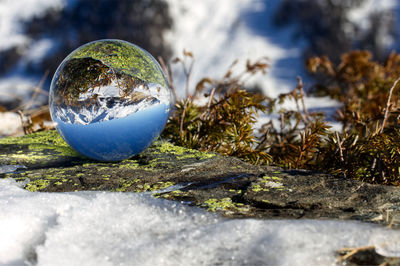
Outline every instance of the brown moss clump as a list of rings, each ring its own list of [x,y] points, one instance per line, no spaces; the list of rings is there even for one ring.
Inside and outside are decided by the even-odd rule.
[[[339,100],[343,105],[339,111],[336,118],[342,123],[345,131],[352,129],[359,131],[366,128],[372,129],[376,126],[376,122],[382,120],[384,115],[390,89],[395,81],[400,77],[400,55],[395,53],[390,54],[387,60],[382,64],[372,60],[372,56],[370,52],[366,51],[354,51],[341,56],[341,61],[338,65],[334,65],[327,57],[314,57],[309,59],[307,63],[307,67],[311,73],[315,74],[319,82],[314,87],[314,92],[320,95],[328,95],[333,98]],[[391,101],[388,107],[390,112],[387,123],[391,125],[397,124],[397,117],[399,109],[400,94],[396,92],[391,96]]]
[[[333,172],[341,172],[348,176],[375,183],[400,185],[400,131],[399,124],[400,96],[397,85],[400,79],[400,54],[392,53],[383,64],[372,60],[371,52],[365,51],[354,51],[343,55],[340,64],[334,65],[327,57],[315,57],[310,59],[307,64],[308,69],[318,77],[319,83],[314,87],[314,91],[319,94],[323,93],[343,103],[342,107],[337,111],[336,120],[341,123],[343,129],[341,133],[332,134],[319,155],[319,169],[324,169]]]

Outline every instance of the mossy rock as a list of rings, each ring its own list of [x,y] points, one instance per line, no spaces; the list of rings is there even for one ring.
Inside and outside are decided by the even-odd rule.
[[[59,135],[56,130],[51,130],[15,138],[11,137],[0,139],[0,165],[7,166],[21,166],[18,170],[13,172],[0,174],[1,178],[12,178],[21,182],[26,182],[25,188],[31,191],[59,192],[89,190],[120,191],[135,191],[139,192],[163,189],[178,183],[182,184],[195,181],[202,182],[221,180],[227,176],[238,174],[238,169],[233,168],[227,172],[222,168],[227,166],[228,159],[213,153],[207,153],[175,146],[165,141],[157,141],[142,153],[127,160],[109,163],[95,161],[82,156],[72,149]],[[205,172],[213,170],[214,174],[210,176]]]
[[[165,141],[159,140],[143,152],[127,160],[109,163],[94,161],[79,155],[63,141],[56,131],[46,131],[21,137],[0,139],[0,178],[11,178],[23,183],[26,189],[31,191],[62,192],[89,190],[128,192],[140,192],[151,191],[155,197],[182,202],[230,217],[246,217],[276,219],[350,219],[400,227],[400,188],[369,184],[354,180],[306,171],[289,171],[276,167],[251,165],[236,158],[198,151],[175,146]]]

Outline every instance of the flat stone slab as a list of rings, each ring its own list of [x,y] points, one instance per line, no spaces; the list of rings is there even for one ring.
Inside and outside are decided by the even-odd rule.
[[[21,137],[0,139],[0,178],[12,178],[19,182],[23,182],[26,189],[31,191],[58,192],[93,190],[131,192],[152,191],[155,197],[179,201],[192,205],[199,206],[213,212],[218,212],[225,216],[241,218],[247,217],[277,219],[349,219],[388,225],[395,228],[400,227],[400,189],[395,187],[368,184],[359,181],[306,171],[287,171],[278,167],[252,165],[235,158],[178,147],[164,141],[157,141],[141,154],[120,162],[97,162],[81,156],[66,144],[56,131],[47,131]]]

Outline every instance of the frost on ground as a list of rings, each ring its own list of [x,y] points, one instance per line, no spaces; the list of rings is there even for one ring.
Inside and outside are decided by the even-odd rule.
[[[187,207],[177,203],[154,198],[148,194],[97,192],[55,193],[35,193],[26,191],[12,180],[0,180],[0,265],[11,265],[33,264],[42,265],[266,265],[336,265],[335,251],[345,247],[354,247],[375,245],[380,254],[388,256],[400,256],[400,232],[389,230],[378,226],[353,222],[297,220],[256,220],[252,219],[228,220],[195,208]]]

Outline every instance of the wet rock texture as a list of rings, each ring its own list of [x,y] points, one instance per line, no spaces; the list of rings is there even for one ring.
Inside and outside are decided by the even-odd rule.
[[[389,225],[394,228],[400,227],[400,188],[375,185],[333,176],[305,171],[289,171],[270,166],[255,166],[244,162],[236,158],[201,152],[174,146],[167,142],[159,141],[142,153],[130,159],[116,163],[98,162],[82,157],[69,147],[59,136],[56,131],[48,131],[17,138],[8,138],[0,139],[0,178],[12,178],[24,184],[25,188],[31,191],[62,192],[88,190],[118,191],[125,192],[133,191],[138,192],[151,191],[155,197],[179,201],[192,205],[199,206],[213,212],[218,212],[227,217],[247,217],[275,219],[350,219]]]

